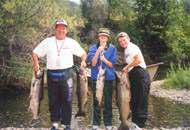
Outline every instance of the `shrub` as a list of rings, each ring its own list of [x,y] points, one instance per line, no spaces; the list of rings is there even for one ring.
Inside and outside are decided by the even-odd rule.
[[[164,83],[164,88],[182,89],[190,89],[190,68],[186,66],[182,67],[183,66],[177,65],[178,66],[171,65],[171,69],[168,72],[166,76],[166,79]]]

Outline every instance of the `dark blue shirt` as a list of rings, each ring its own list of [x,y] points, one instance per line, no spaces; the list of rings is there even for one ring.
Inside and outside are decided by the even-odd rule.
[[[113,67],[108,67],[105,63],[100,60],[100,53],[97,60],[97,64],[96,65],[91,67],[91,79],[96,81],[97,77],[99,70],[101,64],[102,66],[102,68],[105,69],[105,80],[115,80],[115,68],[114,66],[116,62],[116,55],[117,51],[114,45],[110,44],[108,44],[107,48],[103,50],[104,57],[112,63]],[[92,59],[94,56],[99,46],[99,44],[94,44],[90,47],[87,57],[87,62],[91,64],[92,63]]]

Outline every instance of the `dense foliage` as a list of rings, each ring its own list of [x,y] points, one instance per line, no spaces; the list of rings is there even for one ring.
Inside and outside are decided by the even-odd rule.
[[[56,18],[64,18],[68,21],[70,29],[69,35],[73,37],[80,42],[83,47],[88,50],[89,45],[95,40],[96,32],[99,27],[107,27],[111,29],[112,33],[112,39],[110,39],[113,43],[117,45],[115,39],[116,34],[121,31],[125,31],[131,36],[131,41],[139,45],[142,50],[148,64],[162,61],[169,65],[170,63],[179,64],[185,64],[187,67],[190,57],[190,4],[189,0],[81,0],[80,6],[67,0],[0,0],[0,63],[1,67],[0,72],[0,82],[9,83],[17,81],[24,81],[28,82],[32,74],[31,67],[31,59],[30,54],[33,48],[44,38],[53,34],[53,25]]]

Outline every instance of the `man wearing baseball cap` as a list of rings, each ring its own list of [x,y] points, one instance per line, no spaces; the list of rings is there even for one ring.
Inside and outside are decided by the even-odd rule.
[[[81,58],[82,59],[81,63],[81,67],[85,67],[86,65],[86,52],[83,50],[78,42],[66,36],[68,24],[67,23],[64,19],[60,19],[55,22],[55,36],[49,37],[45,39],[34,49],[32,54],[33,64],[33,69],[35,74],[37,73],[40,67],[39,66],[39,58],[46,57],[47,73],[47,80],[48,92],[49,104],[50,118],[52,123],[52,127],[51,130],[58,130],[58,125],[61,120],[61,124],[65,126],[64,130],[71,130],[70,125],[71,125],[72,107],[72,95],[73,83],[71,75],[72,71],[73,61],[73,55],[75,55]]]
[[[91,65],[91,77],[92,81],[93,99],[93,124],[92,130],[98,130],[100,125],[101,119],[101,110],[100,103],[97,99],[96,94],[97,90],[96,92],[97,85],[99,85],[101,84],[97,84],[99,74],[102,69],[105,71],[104,75],[105,77],[103,87],[103,93],[104,99],[103,112],[103,116],[104,124],[106,128],[106,130],[112,130],[112,98],[113,86],[113,82],[115,79],[115,66],[114,68],[116,61],[116,53],[117,53],[116,49],[114,45],[110,43],[108,43],[108,41],[110,37],[110,33],[109,29],[105,28],[100,28],[98,31],[98,43],[94,43],[90,48],[88,53],[87,60]]]

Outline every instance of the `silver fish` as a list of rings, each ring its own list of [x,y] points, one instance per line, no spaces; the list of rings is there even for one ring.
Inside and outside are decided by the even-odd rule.
[[[134,122],[128,120],[130,111],[130,105],[129,103],[131,98],[130,89],[130,82],[127,74],[123,71],[116,71],[117,79],[118,77],[117,90],[117,100],[119,107],[120,117],[121,121],[120,128],[119,126],[118,130],[142,130],[141,128],[137,126]]]
[[[28,110],[29,111],[32,113],[32,120],[40,119],[39,118],[39,110],[40,102],[43,98],[43,93],[44,77],[44,70],[39,70],[37,74],[37,78],[36,79],[33,73],[33,75],[31,83],[30,95],[29,96],[30,102]]]
[[[80,70],[79,74],[77,78],[78,81],[80,81],[80,84],[77,84],[77,89],[78,105],[78,111],[76,115],[74,116],[76,117],[81,116],[85,116],[85,104],[87,103],[88,91],[88,83],[87,72],[85,68],[80,68]]]
[[[104,70],[101,66],[97,77],[96,88],[96,97],[100,106],[101,102],[103,95],[104,82],[105,76],[105,68]]]
[[[121,124],[118,130],[129,130],[127,129],[131,126],[131,122],[129,120],[128,122],[128,118],[130,111],[130,83],[128,77],[125,72],[121,71],[116,71],[117,79],[118,77],[117,86],[117,100],[119,107],[120,116]]]

